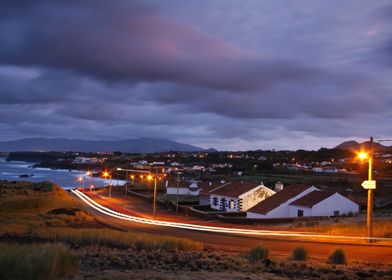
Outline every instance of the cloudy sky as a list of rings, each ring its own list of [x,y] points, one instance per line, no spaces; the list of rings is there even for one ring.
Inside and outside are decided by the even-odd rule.
[[[124,139],[138,137],[167,138],[207,148],[212,147],[223,150],[269,149],[286,149],[332,147],[344,140],[363,140],[371,135],[377,138],[391,137],[392,117],[392,1],[345,0],[271,1],[206,0],[108,1],[65,1],[42,0],[28,1],[0,0],[0,140],[11,140],[29,137],[60,137],[90,139]]]

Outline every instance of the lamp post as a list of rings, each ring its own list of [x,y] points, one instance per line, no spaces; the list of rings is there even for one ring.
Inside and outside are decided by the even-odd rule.
[[[375,190],[376,186],[376,182],[373,178],[373,168],[374,148],[373,143],[376,142],[381,142],[392,141],[392,140],[388,139],[378,140],[374,141],[373,137],[370,137],[369,146],[369,153],[361,152],[358,155],[359,158],[363,160],[367,159],[368,161],[368,180],[362,183],[363,187],[368,190],[367,207],[367,231],[370,243],[372,242],[373,224],[373,203],[374,199],[373,198],[374,194],[373,190]]]
[[[109,198],[111,198],[112,186],[112,177],[111,173],[110,173],[106,171],[103,173],[103,177],[105,178],[109,177]]]
[[[93,183],[92,185],[93,176],[92,178],[93,175],[91,171],[89,171],[85,174],[90,177],[90,192],[92,191]]]
[[[182,174],[182,173],[178,171],[177,174],[177,186],[176,201],[176,212],[178,212],[179,202],[179,175]]]
[[[83,188],[83,192],[84,190],[84,178],[83,177],[79,177],[78,180],[80,183],[80,187]]]

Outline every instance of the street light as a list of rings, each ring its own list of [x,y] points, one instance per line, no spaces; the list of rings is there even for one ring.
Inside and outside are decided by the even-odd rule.
[[[106,170],[104,173],[103,171],[103,177],[105,178],[109,177],[109,198],[111,198],[112,186],[112,177],[111,173],[107,172]]]
[[[86,176],[89,176],[90,178],[90,193],[92,190],[93,184],[92,179],[93,181],[93,173],[91,171],[87,171]]]
[[[80,183],[80,187],[82,187],[84,192],[84,179],[83,177],[79,177],[78,180]]]
[[[367,214],[367,228],[368,232],[369,242],[372,242],[372,230],[373,224],[372,226],[373,208],[373,191],[376,187],[376,182],[373,178],[373,164],[374,150],[373,143],[376,142],[380,143],[383,142],[392,141],[391,139],[386,139],[378,140],[374,141],[373,137],[370,137],[369,146],[369,153],[364,152],[362,151],[358,153],[358,158],[362,159],[363,160],[368,160],[368,180],[362,183],[363,187],[368,190]]]
[[[156,218],[156,214],[157,198],[157,175],[153,176],[151,176],[150,173],[147,177],[147,180],[150,181],[153,179],[154,179],[154,195],[153,212],[153,217]]]

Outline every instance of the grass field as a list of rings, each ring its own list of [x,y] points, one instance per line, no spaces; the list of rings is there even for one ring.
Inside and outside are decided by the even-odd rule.
[[[75,258],[72,254],[68,246],[59,243],[47,244],[39,244],[21,245],[0,243],[0,279],[7,280],[21,279],[38,280],[44,280],[59,279],[72,273],[75,269]]]

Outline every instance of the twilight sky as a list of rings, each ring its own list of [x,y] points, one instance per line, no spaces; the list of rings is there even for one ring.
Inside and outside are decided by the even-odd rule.
[[[179,0],[133,1],[127,0],[55,1],[51,0],[19,1],[0,0],[0,140],[11,140],[28,137],[60,137],[90,139],[124,139],[138,137],[167,138],[207,148],[212,147],[223,150],[272,149],[315,149],[334,146],[345,140],[363,140],[371,135],[377,138],[391,137],[392,117],[392,1],[346,0],[269,1],[207,0],[189,1]]]

